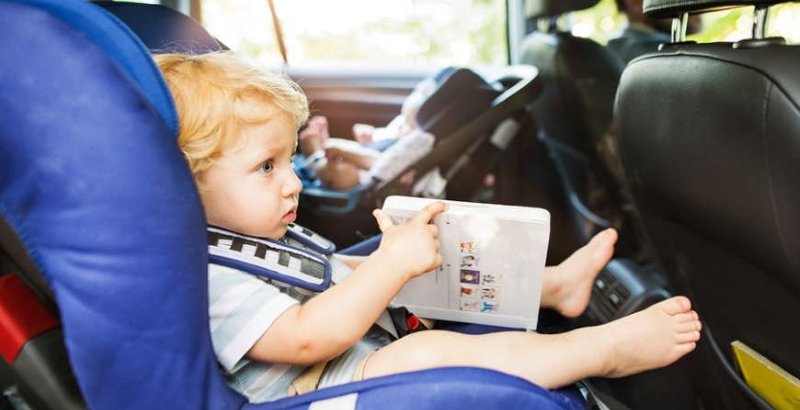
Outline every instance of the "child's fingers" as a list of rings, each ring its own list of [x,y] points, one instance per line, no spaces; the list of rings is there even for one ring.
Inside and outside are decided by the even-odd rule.
[[[438,201],[428,205],[412,217],[411,220],[412,223],[417,223],[426,224],[430,222],[434,217],[447,209],[447,206],[444,202]]]
[[[427,227],[429,231],[434,238],[437,238],[439,233],[439,230],[437,226],[433,225],[428,225]]]
[[[385,214],[379,209],[375,209],[373,212],[373,216],[374,216],[378,224],[380,231],[384,232],[388,229],[394,226],[394,224],[390,217]]]

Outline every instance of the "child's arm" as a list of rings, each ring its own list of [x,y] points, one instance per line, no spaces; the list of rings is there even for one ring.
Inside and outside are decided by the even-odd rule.
[[[440,266],[442,259],[436,239],[438,233],[437,228],[428,222],[435,216],[445,210],[446,204],[437,202],[420,211],[406,224],[395,226],[387,216],[376,210],[375,216],[384,234],[379,249],[363,261],[347,279],[314,297],[301,306],[294,306],[280,315],[247,353],[251,359],[276,363],[311,364],[330,360],[358,342],[408,280]]]
[[[353,164],[360,169],[369,170],[373,164],[380,156],[381,152],[371,148],[366,147],[354,141],[338,139],[330,139],[326,145],[326,155],[329,157],[340,157]]]
[[[367,256],[356,256],[350,255],[336,254],[335,256],[352,270],[356,270],[363,262],[367,260]]]

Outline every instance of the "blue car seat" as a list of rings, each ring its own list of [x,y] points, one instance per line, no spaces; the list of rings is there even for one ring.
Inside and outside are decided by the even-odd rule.
[[[476,368],[447,368],[383,377],[255,406],[226,386],[211,348],[208,324],[207,251],[204,215],[192,178],[175,142],[177,120],[168,90],[144,46],[120,21],[96,6],[80,0],[1,0],[0,5],[0,44],[5,56],[0,62],[0,263],[0,383],[2,404],[11,408],[91,409],[257,409],[346,408],[509,408],[550,409],[581,408],[584,402],[568,394],[547,391],[516,377]],[[63,334],[62,357],[37,342],[58,328]]]

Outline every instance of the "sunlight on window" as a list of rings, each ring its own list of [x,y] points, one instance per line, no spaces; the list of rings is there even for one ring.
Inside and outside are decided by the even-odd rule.
[[[784,5],[776,6],[770,21],[770,30],[769,35],[785,36],[791,43],[800,43],[800,6]]]
[[[620,34],[624,28],[626,19],[618,12],[616,5],[615,0],[603,0],[595,6],[589,9],[573,13],[571,17],[573,26],[572,33],[579,37],[590,38],[601,44],[606,44],[609,39]]]
[[[753,7],[741,7],[739,8],[707,13],[702,16],[703,28],[701,32],[687,39],[702,42],[725,41],[735,41],[751,37],[752,25]],[[573,13],[572,20],[573,26],[572,33],[577,36],[590,38],[602,44],[606,43],[611,38],[619,34],[626,25],[626,19],[618,13],[614,0],[602,0],[598,5],[586,10]],[[778,5],[771,8],[768,35],[785,37],[789,43],[800,43],[800,5]]]
[[[753,7],[743,7],[734,9],[708,13],[703,16],[703,32],[689,38],[700,42],[719,41],[736,41],[752,37]],[[782,36],[790,43],[800,43],[800,7],[791,5],[779,5],[771,8],[767,36]]]
[[[392,66],[502,64],[507,60],[505,33],[505,0],[403,0],[381,1],[351,0],[274,0],[284,36],[289,62],[293,65],[313,65],[338,66],[356,63],[362,66],[366,63]],[[208,29],[232,49],[248,55],[267,65],[281,62],[267,2],[263,0],[203,0],[203,20]]]

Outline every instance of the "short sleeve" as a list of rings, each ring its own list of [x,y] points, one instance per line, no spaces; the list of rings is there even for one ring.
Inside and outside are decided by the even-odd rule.
[[[256,342],[282,313],[300,302],[285,294],[280,292],[278,288],[251,275],[231,268],[210,264],[209,269],[209,304],[210,326],[213,348],[219,361],[227,372],[231,372]]]

